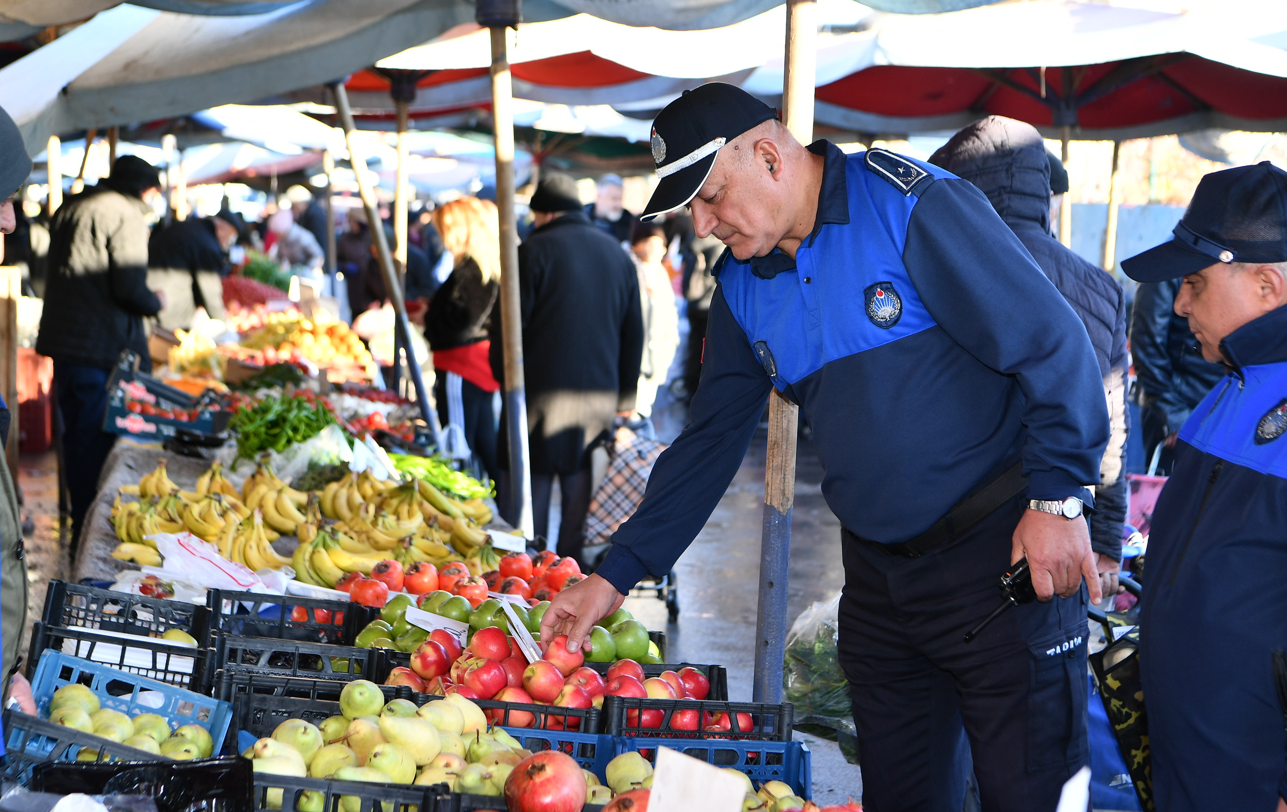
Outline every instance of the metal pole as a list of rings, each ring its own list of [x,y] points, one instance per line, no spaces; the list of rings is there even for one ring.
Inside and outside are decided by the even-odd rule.
[[[507,54],[507,27],[493,25],[490,30],[492,60],[490,68],[493,108],[496,188],[502,273],[500,298],[504,357],[504,396],[512,506],[516,526],[530,538],[533,533],[533,522],[523,356],[517,249],[518,243],[515,211],[514,146],[512,95],[512,82]]]
[[[355,127],[344,85],[336,83],[331,86],[336,100],[336,106],[345,135],[351,165],[358,183],[360,196],[367,214],[373,243],[376,248],[389,297],[395,313],[395,335],[402,339],[419,409],[422,417],[434,432],[435,444],[441,447],[441,430],[435,410],[431,410],[419,364],[410,348],[411,329],[389,246],[386,240],[374,194],[365,175],[365,162],[360,158],[356,148]]]
[[[117,156],[117,149],[119,134],[118,127],[114,126],[108,128],[107,132],[109,168],[109,174],[112,166],[114,166]]]
[[[186,219],[188,212],[186,175],[183,166],[184,150],[180,148],[174,170],[176,176],[174,194],[174,207],[176,220],[182,221]]]
[[[47,140],[47,171],[49,191],[48,196],[48,212],[51,217],[62,204],[63,195],[61,170],[60,166],[61,148],[61,142],[58,136],[54,135]]]
[[[327,272],[333,279],[337,269],[336,223],[333,202],[333,186],[332,175],[334,171],[334,159],[331,151],[327,150],[323,152],[323,171],[326,178],[326,183],[324,189],[324,206],[327,228],[327,236],[325,248],[327,260]],[[336,295],[333,290],[332,295]]]
[[[768,439],[762,535],[753,702],[781,703],[784,649],[787,630],[788,567],[794,494],[798,408],[774,391],[769,400]],[[787,0],[786,54],[783,99],[784,122],[798,141],[808,144],[812,140],[816,62],[816,3],[812,0]]]
[[[1071,248],[1072,232],[1072,206],[1071,185],[1061,201],[1060,214],[1059,241],[1066,247]],[[1071,128],[1068,124],[1061,127],[1061,159],[1067,172],[1069,168],[1070,156],[1070,142]]]
[[[395,102],[396,108],[397,134],[396,139],[397,162],[394,210],[395,257],[401,265],[401,275],[405,275],[408,251],[407,247],[408,233],[408,201],[406,193],[408,182],[408,156],[407,133],[409,126],[409,106],[407,102],[399,100]]]
[[[72,194],[78,194],[84,190],[84,178],[89,160],[91,151],[95,145],[98,131],[97,128],[91,128],[88,132],[85,139],[85,148],[78,172],[71,186],[71,190]]]
[[[163,198],[166,202],[164,221],[167,226],[170,224],[175,203],[173,194],[174,186],[174,175],[173,171],[174,155],[177,145],[177,138],[172,134],[167,134],[162,137],[161,143],[166,170],[165,175],[165,186],[163,190]]]
[[[1119,165],[1120,141],[1114,141],[1112,157],[1108,201],[1108,210],[1102,257],[1102,266],[1106,272],[1113,273],[1116,263],[1116,242],[1118,219]]]

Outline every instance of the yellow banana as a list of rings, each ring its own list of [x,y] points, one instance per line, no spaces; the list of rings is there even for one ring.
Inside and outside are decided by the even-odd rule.
[[[282,556],[276,552],[267,539],[265,527],[262,520],[262,514],[256,513],[253,517],[253,526],[251,544],[255,549],[258,556],[264,564],[270,568],[277,569],[287,566],[291,563],[290,559]]]
[[[289,522],[296,526],[306,521],[305,515],[300,512],[294,500],[288,492],[288,488],[284,487],[278,491],[277,500],[277,509],[279,514]]]
[[[307,558],[312,549],[312,543],[301,543],[296,548],[291,559],[291,564],[296,573],[295,579],[307,584],[318,586],[322,585],[313,575]]]
[[[316,575],[324,586],[333,588],[345,574],[329,557],[326,550],[321,549],[314,545],[309,560],[312,566],[312,573]]]
[[[420,495],[431,504],[434,509],[453,518],[461,518],[463,514],[459,507],[444,494],[431,484],[423,480],[418,480],[417,485]]]
[[[126,542],[119,545],[110,555],[119,560],[131,562],[146,566],[162,566],[163,560],[158,551],[144,545]]]
[[[247,483],[248,487],[244,503],[248,509],[252,510],[259,507],[262,502],[263,497],[272,490],[270,485],[265,482],[261,481],[251,486]]]
[[[288,485],[282,485],[281,492],[285,494],[296,507],[302,508],[308,503],[309,493],[303,492],[293,488]]]
[[[416,536],[411,536],[411,542],[414,547],[432,558],[440,558],[449,555],[451,551],[449,547],[441,542],[436,540],[426,539]]]
[[[279,511],[279,499],[277,493],[267,494],[261,501],[259,509],[262,513],[265,522],[279,532],[288,535],[293,535],[297,529],[297,523],[281,515]]]
[[[183,522],[189,532],[206,541],[211,541],[217,538],[221,526],[217,527],[207,522],[200,514],[205,505],[189,505],[184,513]]]
[[[199,477],[196,484],[195,491],[198,496],[204,496],[210,492],[210,483],[216,469],[212,466],[212,468],[208,470]]]
[[[320,499],[320,507],[322,515],[333,520],[339,518],[336,512],[335,501],[335,497],[341,487],[342,480],[336,480],[326,485],[323,490]]]
[[[228,523],[221,531],[218,538],[218,549],[221,556],[230,560],[235,561],[232,555],[232,549],[235,538],[237,528],[232,523]]]
[[[368,545],[363,543],[344,533],[336,533],[332,537],[339,548],[351,554],[356,555],[376,556],[380,554],[380,551]]]
[[[368,576],[374,566],[382,559],[355,555],[349,553],[338,546],[328,547],[325,551],[329,559],[337,567],[347,573],[356,571]]]
[[[133,485],[125,485],[120,487],[119,492],[120,495],[126,495],[141,496],[141,489],[139,484],[135,484]]]
[[[259,554],[259,550],[253,533],[247,533],[242,545],[242,552],[244,556],[246,566],[252,570],[257,571],[267,567],[266,563]]]

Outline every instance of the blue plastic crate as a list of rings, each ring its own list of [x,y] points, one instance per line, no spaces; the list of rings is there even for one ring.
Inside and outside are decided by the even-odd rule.
[[[529,728],[504,727],[503,729],[515,738],[527,749],[534,753],[545,750],[558,750],[572,757],[584,768],[592,772],[603,781],[607,764],[621,751],[613,737],[602,734],[592,734]]]
[[[216,744],[224,740],[232,717],[232,707],[229,703],[143,677],[126,673],[106,665],[77,658],[52,650],[47,650],[42,654],[32,682],[33,692],[40,715],[47,716],[49,703],[58,688],[75,683],[85,684],[98,696],[102,707],[120,711],[132,717],[141,713],[155,713],[168,719],[175,727],[190,724],[197,724],[207,729]]]
[[[731,767],[748,775],[757,786],[766,781],[775,780],[788,784],[798,796],[808,800],[811,796],[811,753],[806,743],[797,741],[781,742],[711,739],[689,740],[682,739],[639,737],[619,737],[615,739],[618,753],[633,751],[641,752],[651,761],[655,761],[657,747],[668,747],[684,754],[720,767]]]
[[[3,725],[6,742],[6,754],[0,765],[0,781],[25,786],[30,783],[32,768],[38,763],[50,761],[75,761],[84,749],[97,752],[96,761],[158,761],[161,757],[100,737],[13,710],[3,712]]]

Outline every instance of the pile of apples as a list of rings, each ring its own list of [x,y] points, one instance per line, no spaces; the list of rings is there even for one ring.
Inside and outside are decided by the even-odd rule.
[[[98,696],[89,687],[79,684],[70,684],[57,689],[50,700],[48,716],[49,721],[141,750],[175,760],[191,760],[210,757],[214,749],[211,734],[202,725],[190,724],[172,730],[169,720],[157,714],[141,713],[132,717],[122,712],[102,707]],[[77,757],[77,761],[97,761],[98,751],[83,747]]]

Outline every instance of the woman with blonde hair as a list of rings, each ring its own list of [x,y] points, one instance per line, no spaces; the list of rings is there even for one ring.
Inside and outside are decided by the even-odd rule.
[[[434,210],[432,220],[454,262],[453,271],[432,298],[425,319],[425,335],[433,354],[433,362],[436,373],[435,394],[441,422],[462,427],[468,445],[490,478],[497,479],[496,422],[492,406],[494,393],[500,389],[489,364],[489,329],[499,295],[500,263],[496,204],[467,196],[447,203]]]

